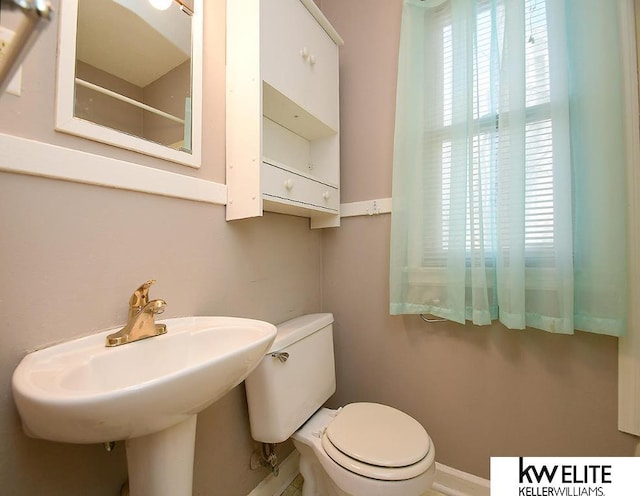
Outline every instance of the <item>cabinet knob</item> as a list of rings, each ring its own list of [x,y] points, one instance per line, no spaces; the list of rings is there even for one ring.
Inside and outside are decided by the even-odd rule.
[[[312,66],[316,64],[317,60],[315,55],[310,55],[309,58],[309,62]]]
[[[286,179],[284,182],[284,186],[286,190],[291,191],[294,185],[294,184],[292,179]]]
[[[322,194],[324,200],[329,200],[331,195],[330,196],[330,192],[328,190],[324,192],[323,195]]]
[[[300,55],[301,55],[303,59],[307,60],[309,57],[309,53],[307,47],[303,47],[300,51]]]

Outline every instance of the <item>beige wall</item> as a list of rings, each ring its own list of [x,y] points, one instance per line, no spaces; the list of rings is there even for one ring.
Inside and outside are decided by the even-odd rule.
[[[260,219],[226,223],[224,207],[145,194],[0,172],[0,493],[15,496],[45,495],[50,496],[114,496],[127,476],[124,448],[120,442],[111,454],[98,445],[80,446],[29,439],[22,431],[11,393],[10,382],[14,367],[29,350],[125,323],[129,296],[138,284],[152,277],[159,280],[151,295],[169,302],[164,317],[187,315],[240,315],[276,322],[321,309],[321,233],[310,230],[306,219],[270,214]],[[206,1],[205,66],[204,145],[202,170],[198,171],[54,132],[55,51],[57,22],[48,27],[24,65],[23,96],[0,95],[0,132],[127,160],[224,182],[224,0]],[[249,470],[252,448],[243,386],[239,386],[199,416],[195,458],[194,495],[246,496],[268,473]]]
[[[577,454],[582,455],[632,455],[634,439],[616,431],[616,339],[579,333],[572,337],[450,324],[428,326],[415,317],[388,316],[388,276],[389,216],[347,218],[339,229],[309,231],[307,220],[277,215],[226,224],[224,207],[0,172],[0,492],[19,496],[45,493],[49,496],[114,495],[127,475],[123,445],[108,455],[101,446],[76,446],[29,439],[22,432],[10,393],[10,373],[29,349],[124,323],[128,295],[137,284],[151,277],[159,279],[151,295],[168,300],[167,317],[189,314],[241,315],[275,321],[322,309],[335,312],[338,390],[330,405],[360,400],[382,401],[406,410],[425,424],[437,445],[438,461],[487,478],[489,455]],[[345,39],[341,62],[343,202],[390,196],[395,70],[401,0],[321,0],[322,9]],[[242,385],[199,415],[193,494],[245,496],[267,473],[250,471],[247,466],[252,448]],[[174,171],[186,168],[52,131],[56,27],[46,31],[25,64],[23,96],[0,95],[0,131]],[[191,175],[224,182],[224,0],[206,1],[204,140],[204,163],[201,171],[186,171]]]
[[[365,2],[356,0],[322,0],[321,9],[346,43],[340,50],[341,158],[341,202],[350,202],[391,196],[391,170],[395,108],[395,90],[397,70],[397,55],[400,25],[401,0],[369,0]]]
[[[335,342],[337,359],[338,391],[330,403],[331,407],[358,400],[379,401],[404,409],[423,423],[435,442],[438,461],[452,467],[489,478],[489,456],[542,455],[591,455],[632,456],[636,439],[617,431],[617,339],[577,332],[575,336],[552,335],[537,330],[509,331],[498,325],[487,327],[463,326],[456,324],[425,324],[417,316],[391,317],[388,311],[389,215],[343,219],[341,227],[323,234],[323,309],[335,313]],[[350,202],[390,196],[397,54],[402,0],[322,0],[322,10],[346,42],[341,52],[341,168],[342,202]]]

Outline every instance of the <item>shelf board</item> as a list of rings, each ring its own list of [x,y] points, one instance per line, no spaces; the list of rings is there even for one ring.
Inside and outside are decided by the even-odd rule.
[[[332,128],[308,112],[295,102],[284,95],[265,81],[263,81],[263,115],[296,134],[303,137],[308,140],[312,141],[337,134],[337,130]]]

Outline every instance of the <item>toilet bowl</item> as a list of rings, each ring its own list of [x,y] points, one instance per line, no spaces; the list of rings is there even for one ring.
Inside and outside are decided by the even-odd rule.
[[[275,342],[258,367],[246,380],[247,398],[252,436],[257,441],[271,444],[281,442],[291,437],[300,455],[300,471],[304,479],[303,496],[423,496],[429,491],[435,474],[435,447],[423,426],[407,414],[389,406],[373,403],[352,403],[336,410],[321,408],[324,403],[335,391],[332,314],[314,314],[297,318],[279,325]]]
[[[417,426],[423,432],[417,432],[417,443],[403,450],[400,442],[387,444],[394,429],[404,427],[393,422],[386,423],[378,426],[367,417],[359,418],[360,411],[356,415],[355,408],[361,409],[363,413],[371,408],[383,407],[382,405],[366,403],[352,403],[340,410],[321,409],[300,429],[292,435],[293,442],[300,455],[300,471],[305,481],[303,496],[423,496],[432,485],[435,473],[435,449],[425,430],[416,422]],[[336,443],[348,443],[360,444],[358,451],[351,451],[352,456],[342,451],[336,446],[327,433],[337,422],[344,410],[354,407],[354,413],[348,423],[360,421],[366,426],[364,432],[378,428],[387,431],[378,437],[369,440],[361,439],[340,439],[341,432],[332,433]],[[406,458],[409,452],[413,457],[422,455],[420,459],[407,465],[397,465],[411,461]],[[379,449],[384,446],[390,447],[392,453],[379,458],[382,454]],[[363,432],[355,429],[350,431],[357,438]],[[400,411],[394,410],[399,414],[413,419]],[[426,440],[426,446],[418,446]],[[370,462],[385,464],[378,465]]]

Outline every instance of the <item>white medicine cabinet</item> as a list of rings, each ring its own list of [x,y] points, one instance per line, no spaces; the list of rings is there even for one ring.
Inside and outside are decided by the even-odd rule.
[[[226,143],[227,220],[259,216],[268,211],[310,217],[312,228],[339,226],[340,190],[338,67],[338,51],[343,41],[312,0],[228,0],[227,5],[227,116]]]

